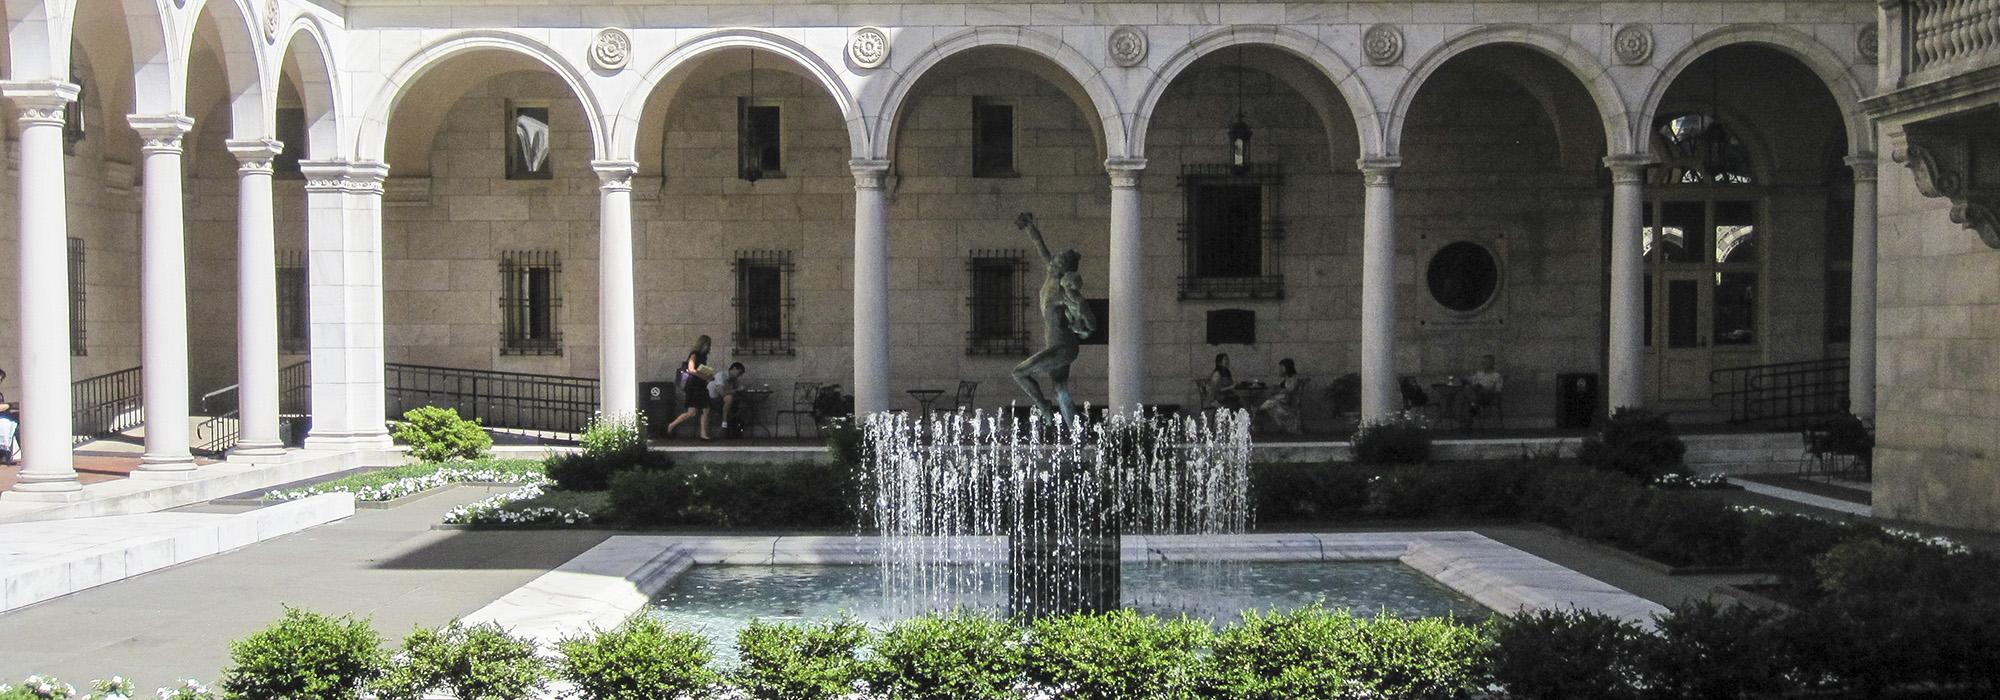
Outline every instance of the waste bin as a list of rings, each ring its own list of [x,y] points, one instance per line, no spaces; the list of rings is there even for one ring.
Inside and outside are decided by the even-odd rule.
[[[676,407],[677,393],[675,383],[670,381],[640,382],[640,407],[646,420],[645,432],[649,437],[662,438],[666,437],[666,427],[676,415]]]
[[[1598,413],[1599,377],[1594,373],[1562,373],[1557,375],[1557,423],[1560,428],[1591,428]]]

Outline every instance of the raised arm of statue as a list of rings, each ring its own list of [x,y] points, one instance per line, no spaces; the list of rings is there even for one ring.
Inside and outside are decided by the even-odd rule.
[[[1040,231],[1033,214],[1029,212],[1023,212],[1018,215],[1015,223],[1017,227],[1027,231],[1037,246],[1045,264],[1054,264],[1055,260],[1054,254],[1046,243]]]

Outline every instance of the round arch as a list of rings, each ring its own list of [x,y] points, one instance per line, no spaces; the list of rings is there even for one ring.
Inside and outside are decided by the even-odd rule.
[[[1818,76],[1834,97],[1848,141],[1850,155],[1874,152],[1873,131],[1859,103],[1864,93],[1837,54],[1813,37],[1789,28],[1772,25],[1743,25],[1726,27],[1705,34],[1674,55],[1648,88],[1634,121],[1638,129],[1650,128],[1668,89],[1698,59],[1717,49],[1732,45],[1747,44],[1770,48],[1792,57]]]
[[[55,78],[57,73],[52,66],[67,64],[66,52],[60,57],[54,54],[54,44],[51,38],[51,28],[46,4],[38,0],[9,0],[3,3],[7,18],[7,42],[8,60],[6,80],[31,80]]]
[[[1403,124],[1418,93],[1431,76],[1454,57],[1477,47],[1499,44],[1524,46],[1550,57],[1576,77],[1595,104],[1604,132],[1607,149],[1614,153],[1631,153],[1635,142],[1631,111],[1605,67],[1588,51],[1568,37],[1549,30],[1525,25],[1509,25],[1483,27],[1452,37],[1422,57],[1397,91],[1384,132],[1388,153],[1399,153]]]
[[[1137,102],[1128,144],[1130,153],[1143,154],[1154,111],[1174,81],[1199,59],[1220,50],[1236,46],[1258,46],[1276,48],[1297,57],[1320,72],[1346,106],[1354,122],[1364,156],[1382,153],[1383,140],[1379,110],[1363,85],[1351,62],[1318,39],[1288,28],[1265,25],[1248,25],[1221,29],[1198,38],[1170,56],[1148,82]]]
[[[338,156],[344,137],[339,96],[345,94],[340,85],[341,73],[334,68],[332,50],[326,33],[316,20],[301,15],[292,21],[275,50],[268,55],[269,74],[282,77],[286,60],[295,54],[297,61],[292,77],[305,113],[307,142],[305,156],[313,160],[330,160]],[[275,122],[278,80],[274,80],[264,108]]]
[[[537,41],[514,33],[494,31],[469,31],[452,34],[433,42],[409,58],[390,75],[364,114],[356,152],[360,161],[381,161],[385,155],[388,133],[388,123],[394,116],[395,109],[408,88],[437,66],[464,53],[485,50],[498,50],[520,55],[542,64],[567,85],[578,100],[591,134],[594,159],[605,159],[608,152],[606,130],[599,102],[580,72],[549,47]]]
[[[677,47],[647,69],[638,85],[627,96],[619,108],[612,125],[609,153],[620,159],[634,159],[646,106],[664,84],[669,91],[678,91],[680,82],[702,57],[730,48],[747,48],[773,53],[790,61],[822,86],[835,101],[845,122],[852,154],[857,158],[869,153],[869,134],[858,102],[839,78],[839,74],[818,55],[792,39],[765,31],[736,29],[705,34]]]
[[[240,139],[267,138],[272,135],[274,117],[266,107],[275,91],[275,83],[259,49],[262,42],[254,40],[262,34],[251,19],[256,13],[241,0],[207,0],[194,10],[194,21],[189,29],[180,60],[191,63],[191,54],[204,26],[214,22],[219,43],[230,108],[232,138]]]
[[[17,62],[14,67],[15,77],[34,75],[46,79],[67,81],[77,20],[85,11],[82,3],[104,4],[122,20],[132,68],[130,88],[130,113],[145,115],[181,114],[186,109],[186,51],[181,33],[169,26],[170,19],[153,0],[12,0],[8,5],[12,48]],[[46,33],[38,32],[35,24],[47,29]],[[43,5],[57,5],[55,12]]]
[[[1052,63],[1082,90],[1089,105],[1079,104],[1097,116],[1104,147],[1109,158],[1129,155],[1127,115],[1120,114],[1118,99],[1099,69],[1082,54],[1056,36],[1020,27],[978,27],[965,30],[938,40],[895,76],[877,106],[868,141],[871,159],[889,159],[895,129],[913,89],[929,71],[953,56],[981,47],[995,47],[1021,50]]]

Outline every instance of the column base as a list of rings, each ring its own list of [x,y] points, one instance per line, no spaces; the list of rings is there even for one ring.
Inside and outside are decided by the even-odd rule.
[[[190,457],[186,462],[143,463],[140,467],[129,474],[128,478],[136,480],[155,481],[188,481],[204,476]]]
[[[13,502],[58,503],[73,503],[85,500],[85,494],[77,481],[66,482],[41,482],[40,485],[63,484],[69,487],[65,490],[29,490],[23,487],[30,487],[34,484],[17,484],[13,489],[0,493],[0,501]]]
[[[254,443],[242,442],[228,452],[226,461],[233,462],[256,462],[260,463],[282,461],[287,457],[288,453],[287,447],[280,442],[262,443]]]
[[[384,432],[378,433],[338,433],[328,434],[324,433],[309,435],[304,442],[304,449],[343,451],[362,449],[372,449],[387,450],[396,448],[393,439]]]

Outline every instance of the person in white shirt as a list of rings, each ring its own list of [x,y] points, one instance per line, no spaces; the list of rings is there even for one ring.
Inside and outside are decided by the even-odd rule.
[[[1479,357],[1479,369],[1466,379],[1472,401],[1469,408],[1470,415],[1477,417],[1483,407],[1495,405],[1504,390],[1504,378],[1496,369],[1496,360],[1494,355],[1489,354]]]
[[[721,428],[725,437],[731,432],[734,405],[737,392],[740,388],[740,378],[747,370],[741,362],[734,362],[724,371],[719,373],[706,385],[711,404],[720,402],[722,419]],[[703,417],[703,432],[705,433],[706,413]]]
[[[0,465],[13,464],[18,450],[16,443],[18,424],[13,405],[4,401],[0,401]]]

